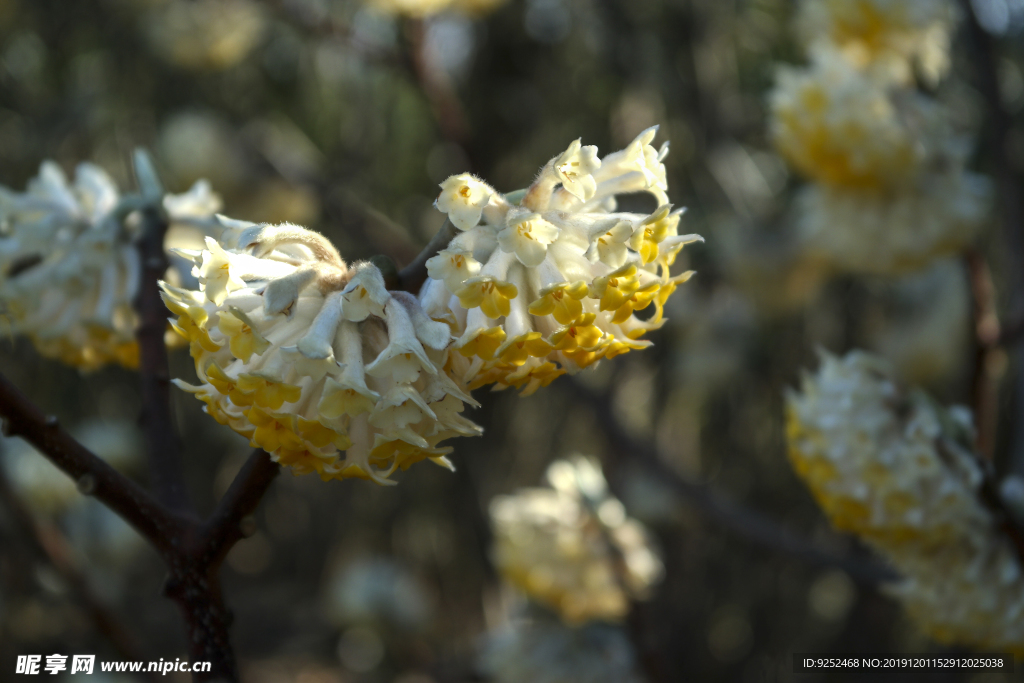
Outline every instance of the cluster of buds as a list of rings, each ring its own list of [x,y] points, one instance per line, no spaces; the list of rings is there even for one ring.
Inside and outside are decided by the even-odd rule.
[[[0,187],[0,323],[5,333],[28,335],[40,353],[88,371],[113,362],[132,368],[138,364],[138,350],[135,340],[136,317],[131,304],[139,287],[141,262],[134,242],[140,231],[132,203],[121,198],[113,181],[102,169],[89,163],[79,165],[72,185],[55,162],[43,162],[38,176],[30,181],[24,194]],[[219,200],[202,181],[185,194],[165,196],[164,207],[173,221],[201,223],[219,208]]]
[[[544,166],[528,189],[504,195],[468,173],[446,179],[436,205],[461,232],[427,264],[430,278],[419,293],[423,308],[431,318],[448,321],[457,336],[454,370],[472,388],[494,383],[499,388],[514,386],[529,394],[565,372],[575,372],[596,362],[651,345],[641,335],[662,325],[665,300],[692,272],[672,276],[669,272],[683,246],[701,237],[677,234],[681,212],[668,204],[664,159],[668,146],[651,147],[656,128],[643,131],[627,148],[600,159],[594,146],[582,146],[578,140]],[[659,206],[650,214],[616,212],[616,194],[650,192]],[[653,305],[654,313],[643,320],[634,313]]]
[[[945,410],[920,393],[904,394],[890,378],[882,360],[857,351],[841,359],[825,354],[818,374],[805,377],[801,392],[787,396],[787,427],[790,460],[836,528],[856,534],[885,556],[903,578],[889,588],[926,632],[939,641],[1018,651],[1024,650],[1024,574],[1011,542],[981,498],[982,473],[970,448],[972,433],[970,416],[964,408]]]
[[[503,577],[537,603],[557,611],[567,624],[580,625],[589,621],[618,621],[627,614],[631,600],[647,598],[651,588],[662,577],[663,567],[642,524],[627,517],[622,503],[610,494],[599,466],[593,460],[577,457],[570,461],[560,460],[550,466],[547,473],[548,488],[524,489],[514,495],[497,497],[491,504],[490,512],[495,539],[492,559]]]
[[[989,180],[965,170],[970,150],[969,140],[955,130],[948,108],[913,88],[911,78],[892,75],[912,71],[913,57],[923,59],[913,36],[947,35],[953,14],[947,2],[884,2],[853,0],[803,3],[810,23],[818,27],[808,67],[782,67],[771,95],[771,136],[777,149],[797,171],[813,182],[797,196],[797,224],[807,249],[828,267],[843,271],[889,273],[918,268],[937,258],[960,250],[974,239],[989,210],[991,190]],[[875,68],[879,62],[903,64],[903,68]]]
[[[477,405],[459,382],[450,378],[450,326],[426,317],[411,294],[387,291],[381,272],[369,262],[346,264],[331,243],[318,233],[292,225],[257,225],[220,219],[231,228],[220,243],[208,237],[205,250],[179,252],[193,261],[200,291],[181,289],[164,282],[164,301],[177,317],[171,325],[188,340],[200,384],[194,386],[176,379],[177,385],[206,403],[205,410],[218,421],[247,437],[297,474],[316,472],[325,480],[358,477],[388,484],[391,473],[424,459],[450,467],[440,442],[450,437],[478,435],[481,429],[460,415],[466,403]]]

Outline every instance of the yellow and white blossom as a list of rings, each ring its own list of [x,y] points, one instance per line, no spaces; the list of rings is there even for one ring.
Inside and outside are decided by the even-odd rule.
[[[790,460],[836,528],[857,534],[883,555],[903,578],[889,587],[924,630],[941,643],[959,643],[1001,651],[1024,652],[1024,576],[1015,548],[981,498],[982,472],[971,450],[972,429],[968,412],[961,408],[945,410],[922,393],[904,393],[890,378],[883,360],[857,351],[840,358],[824,354],[818,374],[805,377],[801,391],[787,396],[787,428]]]
[[[503,195],[470,175],[455,176],[445,181],[437,204],[462,230],[440,254],[428,263],[429,278],[418,297],[430,317],[450,323],[457,337],[452,364],[453,373],[473,387],[494,383],[500,388],[515,386],[528,394],[566,372],[575,372],[600,360],[651,345],[639,338],[664,324],[663,305],[676,286],[690,277],[693,272],[669,273],[682,246],[702,238],[677,234],[681,212],[668,205],[665,159],[667,144],[656,150],[651,144],[657,129],[644,130],[627,148],[598,160],[595,147],[582,146],[578,139],[544,166],[534,183],[524,191]],[[641,192],[652,194],[659,206],[650,214],[616,212],[616,195]],[[642,319],[633,314],[653,304],[654,312]]]
[[[58,164],[45,161],[23,194],[0,187],[0,324],[6,333],[27,335],[42,354],[89,371],[112,361],[131,368],[139,362],[135,338],[136,316],[131,305],[138,290],[141,266],[135,242],[140,232],[138,225],[119,205],[120,195],[111,178],[99,167],[85,162],[77,168],[74,183],[70,184]],[[220,201],[201,180],[187,194],[165,196],[164,207],[177,227],[206,231]]]
[[[856,70],[837,52],[820,51],[810,67],[780,69],[777,85],[771,96],[771,134],[776,147],[795,169],[814,182],[802,190],[795,205],[797,226],[805,248],[828,267],[841,271],[889,273],[918,268],[938,257],[961,250],[975,238],[987,215],[992,195],[989,179],[965,170],[970,148],[967,140],[955,130],[945,107],[915,92],[893,88]]]
[[[630,600],[645,598],[664,572],[661,561],[652,549],[646,531],[638,522],[628,518],[621,503],[609,493],[599,466],[592,460],[579,458],[557,461],[548,468],[547,478],[550,488],[524,489],[511,496],[500,496],[492,501],[490,512],[494,534],[493,560],[503,577],[533,600],[556,611],[571,625],[593,620],[618,621],[628,612]]]
[[[802,0],[798,16],[798,25],[805,40],[812,48],[827,46],[837,48],[849,63],[879,79],[905,83],[913,79],[915,70],[931,83],[936,83],[949,68],[949,44],[957,13],[953,2],[949,0]]]
[[[232,237],[208,241],[206,250],[185,253],[193,260],[201,291],[190,291],[164,284],[164,300],[176,317],[171,324],[190,341],[199,384],[175,383],[204,402],[207,413],[249,439],[298,474],[317,472],[324,480],[357,477],[388,484],[391,473],[425,459],[450,468],[446,455],[453,449],[438,445],[448,437],[478,435],[481,429],[460,415],[466,402],[476,406],[461,384],[449,378],[451,333],[448,324],[427,318],[413,295],[387,291],[380,271],[368,262],[347,265],[329,241],[317,233],[292,225],[239,224]]]

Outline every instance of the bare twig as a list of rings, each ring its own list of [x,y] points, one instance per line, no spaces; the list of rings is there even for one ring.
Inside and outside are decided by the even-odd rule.
[[[996,293],[988,263],[979,252],[971,250],[964,256],[972,292],[972,301],[975,347],[972,381],[972,407],[975,418],[976,432],[975,449],[984,460],[992,461],[998,425],[998,410],[999,388],[1005,354],[999,345],[1001,332],[996,303]]]
[[[232,546],[244,537],[252,533],[245,528],[244,521],[256,508],[269,487],[280,471],[280,467],[263,449],[256,449],[250,456],[211,515],[203,525],[200,546],[203,555],[209,563],[218,566]]]
[[[974,59],[977,85],[985,100],[988,120],[985,127],[987,147],[991,160],[1002,227],[1003,241],[1006,252],[1008,285],[1007,300],[1011,320],[1024,321],[1024,268],[1019,267],[1024,260],[1024,205],[1021,194],[1021,178],[1015,170],[1011,154],[1010,137],[1013,121],[1003,104],[998,75],[999,57],[996,41],[979,23],[971,0],[960,0]],[[1009,421],[1012,427],[1010,469],[1020,472],[1024,469],[1024,420],[1014,419]],[[1017,353],[1017,366],[1014,372],[1014,388],[1018,406],[1024,403],[1024,357]]]
[[[589,390],[574,382],[569,382],[579,396],[591,406],[614,447],[630,457],[620,459],[622,465],[631,462],[641,465],[645,471],[670,487],[709,518],[750,541],[775,551],[780,551],[817,565],[840,568],[855,580],[872,585],[898,578],[896,574],[886,567],[857,558],[836,556],[794,533],[761,513],[747,509],[702,484],[689,481],[681,477],[664,463],[653,445],[633,438],[626,433],[606,397]],[[610,482],[619,479],[613,473],[609,478]]]
[[[56,466],[76,481],[80,491],[94,497],[124,519],[165,556],[173,552],[170,539],[179,536],[188,520],[168,510],[140,486],[88,450],[61,428],[55,416],[48,416],[31,403],[29,399],[0,374],[0,417],[4,418],[4,434],[24,438]]]
[[[463,106],[448,75],[432,67],[427,57],[425,27],[422,19],[409,19],[405,21],[404,32],[412,71],[423,93],[430,104],[443,137],[452,142],[463,144],[468,140],[470,131]]]
[[[152,484],[159,500],[172,510],[185,510],[187,506],[187,494],[184,479],[180,442],[173,423],[171,407],[169,367],[164,336],[167,328],[167,311],[161,299],[158,282],[164,277],[168,264],[163,244],[168,225],[168,219],[162,205],[162,191],[157,187],[142,211],[142,235],[138,247],[143,270],[141,283],[134,305],[140,321],[135,335],[140,348],[140,373],[142,397],[142,417]],[[135,158],[137,176],[142,180],[151,168],[143,168],[150,163],[141,151],[137,151]],[[155,173],[151,182],[155,184]]]

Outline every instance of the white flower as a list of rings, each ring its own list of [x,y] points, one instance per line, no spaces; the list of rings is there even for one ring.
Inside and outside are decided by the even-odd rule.
[[[321,235],[292,225],[249,225],[237,230],[237,247],[209,249],[193,256],[197,264],[226,261],[227,271],[241,280],[242,288],[203,285],[199,293],[164,285],[164,299],[177,318],[172,324],[188,337],[200,384],[175,383],[206,403],[206,412],[270,453],[275,460],[299,473],[317,472],[323,479],[361,477],[387,484],[392,473],[425,458],[450,468],[440,441],[454,436],[479,434],[479,427],[453,417],[471,400],[459,384],[444,375],[451,337],[448,325],[426,317],[411,294],[387,291],[381,273],[369,262],[349,266]]]
[[[577,139],[571,143],[568,149],[554,161],[554,172],[564,188],[574,196],[583,201],[589,200],[596,193],[596,182],[592,175],[601,165],[596,146],[581,146],[581,140]]]
[[[500,248],[507,252],[514,252],[520,263],[528,267],[535,267],[544,261],[547,251],[547,247],[559,236],[559,229],[546,221],[538,214],[525,211],[518,211],[515,217],[510,215],[506,227],[497,233],[497,237]]]
[[[457,291],[466,280],[477,275],[482,265],[473,258],[471,252],[463,249],[447,249],[439,252],[434,256],[426,261],[429,277],[438,280],[443,280],[447,288],[451,291]]]
[[[461,230],[470,230],[479,223],[484,209],[494,191],[487,185],[470,174],[463,174],[451,177],[440,184],[442,191],[435,202],[435,206],[441,211],[447,214],[454,225]]]

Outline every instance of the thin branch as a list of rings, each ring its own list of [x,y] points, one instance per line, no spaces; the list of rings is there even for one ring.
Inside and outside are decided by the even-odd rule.
[[[23,503],[0,467],[0,501],[7,510],[21,535],[38,558],[52,567],[63,579],[74,599],[86,612],[100,633],[112,644],[118,655],[124,659],[138,661],[145,659],[131,633],[123,626],[118,617],[93,591],[86,576],[81,572],[67,538],[54,524],[36,519]]]
[[[469,137],[469,126],[463,106],[459,99],[454,86],[447,74],[431,65],[427,56],[425,26],[422,19],[409,19],[405,21],[404,32],[408,57],[411,62],[411,70],[421,90],[429,102],[443,137],[449,141],[464,145]]]
[[[975,450],[986,461],[992,461],[995,445],[998,425],[999,391],[1003,351],[1000,347],[1001,331],[996,302],[996,293],[990,269],[983,255],[973,250],[964,255],[972,294],[972,306],[975,347],[972,377],[972,392],[971,403],[975,419],[976,431]]]
[[[217,567],[232,547],[245,536],[250,535],[243,522],[256,508],[269,487],[280,472],[280,467],[263,449],[255,449],[239,472],[211,515],[202,526],[200,548],[204,558],[212,566]]]
[[[630,454],[628,458],[622,458],[623,464],[631,462],[640,464],[646,472],[670,487],[709,518],[746,539],[769,549],[786,553],[816,565],[840,568],[857,581],[872,585],[898,578],[889,568],[857,558],[836,556],[803,538],[761,513],[747,509],[704,485],[684,479],[666,465],[652,444],[635,439],[626,433],[607,398],[585,388],[575,382],[568,382],[575,392],[591,406],[614,447],[621,452]],[[608,481],[617,479],[613,474]]]
[[[457,229],[448,218],[435,235],[414,260],[398,272],[398,279],[399,287],[403,290],[416,294],[428,276],[425,262],[445,248],[458,233]]]
[[[59,426],[56,417],[46,415],[5,377],[0,374],[0,415],[4,420],[4,434],[21,437],[31,444],[46,458],[76,481],[80,491],[97,499],[125,520],[166,557],[173,552],[170,539],[179,536],[188,521],[166,509],[145,490],[84,447]]]
[[[167,329],[167,312],[160,295],[159,282],[165,275],[168,263],[163,244],[168,226],[168,219],[161,202],[161,192],[150,198],[142,212],[142,235],[138,245],[142,266],[141,284],[134,305],[140,321],[135,335],[140,348],[140,374],[142,398],[142,417],[152,484],[159,500],[172,510],[185,510],[187,506],[187,492],[184,479],[184,469],[179,438],[174,427],[171,406],[169,364],[164,335]],[[149,161],[136,152],[136,171],[142,186],[145,173],[141,167]]]

